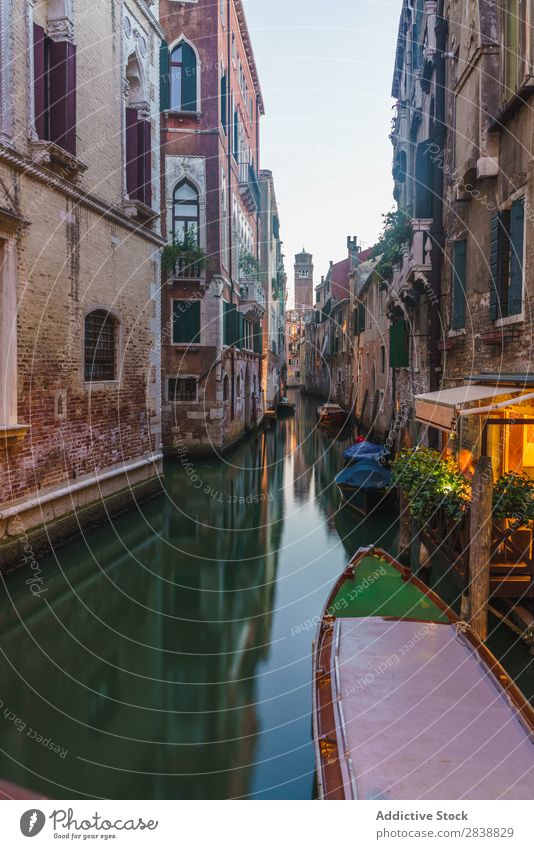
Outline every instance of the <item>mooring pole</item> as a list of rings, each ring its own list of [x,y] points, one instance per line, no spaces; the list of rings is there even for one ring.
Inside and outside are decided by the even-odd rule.
[[[470,525],[469,576],[469,617],[471,626],[482,640],[486,640],[488,627],[488,610],[490,591],[490,569],[492,534],[493,480],[492,460],[486,456],[482,456],[477,463],[473,480]]]
[[[399,498],[400,524],[400,531],[398,561],[405,566],[410,566],[410,552],[412,540],[412,519],[407,498],[400,492]]]

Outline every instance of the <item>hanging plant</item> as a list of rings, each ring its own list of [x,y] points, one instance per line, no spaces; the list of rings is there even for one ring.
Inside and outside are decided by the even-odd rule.
[[[508,473],[499,478],[494,486],[493,495],[493,515],[498,520],[510,520],[510,530],[516,530],[534,520],[534,481],[523,474]]]
[[[412,226],[410,218],[400,210],[387,213],[383,217],[383,227],[382,232],[373,250],[373,258],[380,258],[375,270],[384,280],[391,280],[393,275],[393,266],[400,262],[404,246],[412,239]]]
[[[186,232],[183,238],[174,237],[173,241],[164,247],[162,253],[162,265],[164,272],[169,274],[175,271],[186,276],[191,276],[193,273],[198,274],[204,269],[206,262],[206,254],[198,244],[196,236],[192,233]]]
[[[458,522],[469,507],[471,492],[471,482],[458,471],[456,463],[453,459],[444,459],[439,452],[420,447],[413,450],[404,450],[392,464],[393,485],[400,488],[409,503],[411,515],[421,526],[425,525],[441,507],[453,521]]]
[[[239,258],[239,269],[241,274],[245,277],[253,277],[260,273],[260,263],[254,255],[244,248],[242,247]]]

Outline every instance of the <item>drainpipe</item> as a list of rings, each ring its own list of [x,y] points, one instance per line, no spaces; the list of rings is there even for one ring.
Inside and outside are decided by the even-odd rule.
[[[434,162],[433,187],[434,187],[432,225],[430,232],[432,243],[431,293],[429,315],[429,365],[430,371],[429,390],[434,391],[440,389],[442,357],[438,348],[441,332],[441,281],[444,245],[443,214],[444,190],[444,177],[442,169],[442,155],[437,155]],[[438,0],[435,30],[436,37],[435,112],[432,142],[439,151],[444,151],[446,135],[446,79],[444,54],[446,50],[448,30],[448,22],[444,17],[444,0]],[[432,447],[439,447],[439,431],[432,427],[429,431],[429,440]]]

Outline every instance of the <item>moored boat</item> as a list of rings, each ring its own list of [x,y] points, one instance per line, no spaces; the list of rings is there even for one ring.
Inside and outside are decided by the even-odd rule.
[[[330,593],[319,624],[313,654],[313,725],[319,797],[331,800],[352,799],[409,800],[429,799],[534,799],[534,710],[483,642],[432,591],[380,548],[360,548]]]
[[[317,417],[321,425],[333,427],[342,427],[347,423],[348,417],[348,412],[341,407],[340,405],[331,403],[325,403],[317,409]]]
[[[389,456],[389,449],[384,445],[372,443],[364,439],[362,439],[354,445],[350,447],[343,452],[343,458],[345,463],[349,464],[365,458],[374,458],[383,460]]]
[[[295,414],[296,408],[296,403],[290,402],[287,398],[283,398],[277,403],[276,408],[279,415],[284,416],[291,416]]]
[[[384,507],[391,499],[390,483],[391,485],[391,472],[380,461],[381,453],[376,453],[347,466],[336,476],[335,481],[345,504],[360,513],[366,515],[379,507]]]

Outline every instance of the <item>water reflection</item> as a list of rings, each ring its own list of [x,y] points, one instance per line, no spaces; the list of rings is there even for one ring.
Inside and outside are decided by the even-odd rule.
[[[42,601],[30,597],[23,572],[5,581],[0,609],[2,691],[0,695],[0,776],[53,797],[95,796],[117,798],[310,798],[313,790],[310,678],[313,625],[335,576],[358,546],[380,540],[385,547],[392,542],[391,516],[378,515],[365,522],[339,512],[339,497],[332,483],[351,435],[338,440],[315,429],[315,400],[297,397],[297,418],[280,421],[275,431],[251,440],[225,459],[200,462],[187,457],[166,464],[166,494],[42,561],[47,591]]]

